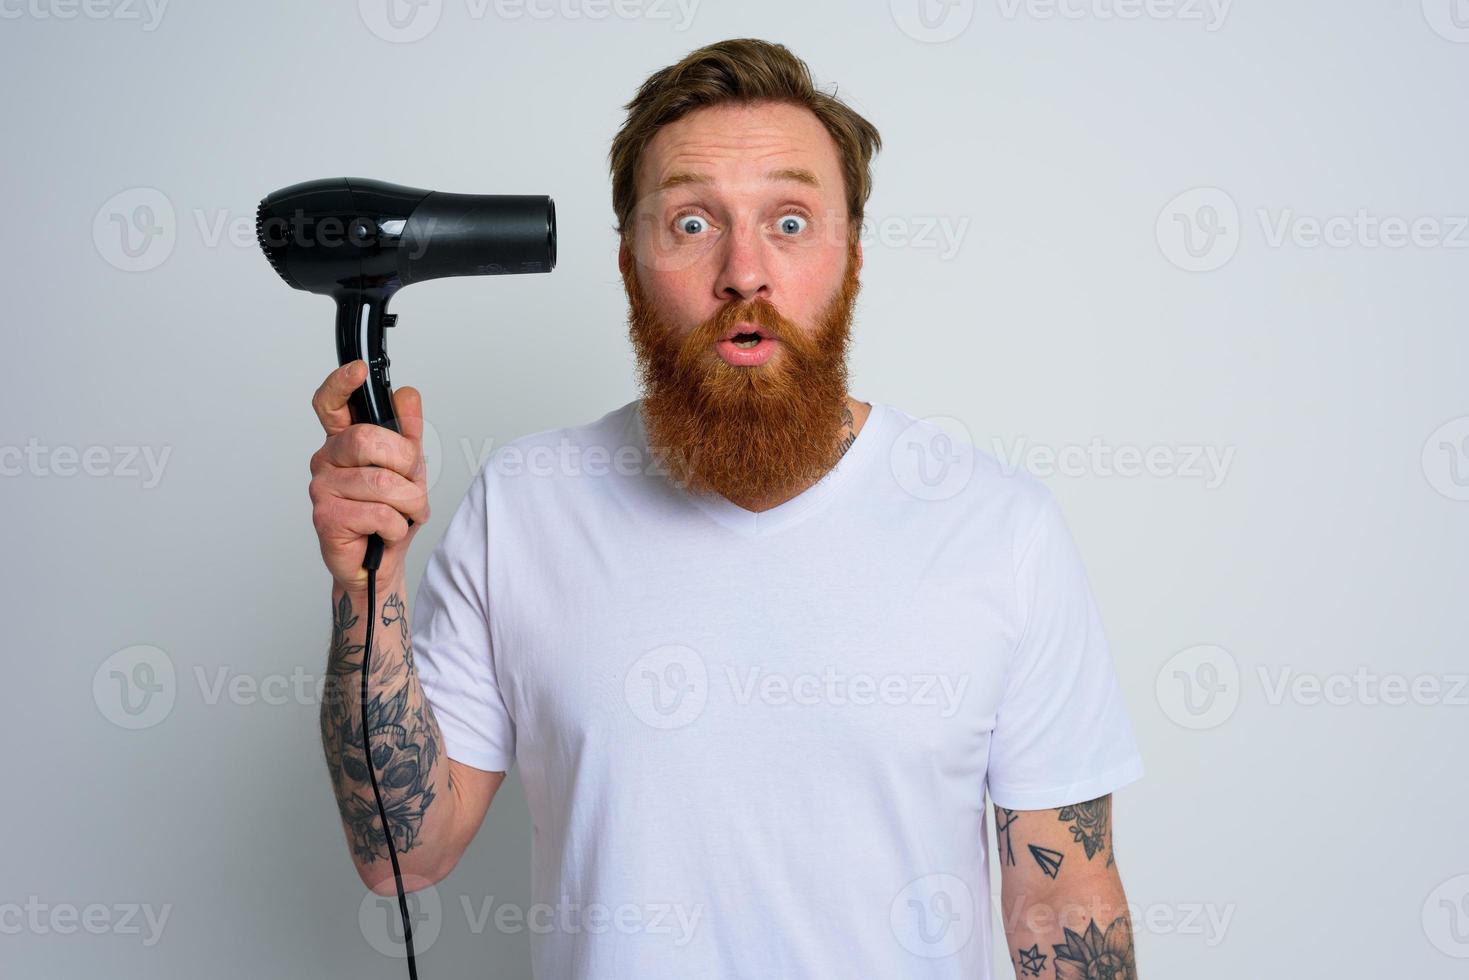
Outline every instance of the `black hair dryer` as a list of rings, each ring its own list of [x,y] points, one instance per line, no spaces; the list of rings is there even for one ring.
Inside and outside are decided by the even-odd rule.
[[[386,310],[391,297],[401,288],[430,278],[551,272],[556,262],[556,225],[553,199],[538,195],[466,195],[423,190],[364,178],[329,178],[295,184],[270,193],[257,207],[257,240],[273,268],[290,287],[333,297],[336,304],[336,338],[340,365],[361,358],[370,368],[364,384],[350,396],[349,409],[354,422],[369,422],[400,431],[392,403],[385,332],[397,319]],[[384,543],[376,533],[370,537],[364,566],[377,568]]]

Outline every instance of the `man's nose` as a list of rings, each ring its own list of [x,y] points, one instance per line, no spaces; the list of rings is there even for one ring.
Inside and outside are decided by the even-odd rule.
[[[772,287],[766,253],[766,246],[753,222],[744,222],[732,230],[722,243],[723,259],[715,285],[715,298],[722,303],[735,300],[770,299]]]

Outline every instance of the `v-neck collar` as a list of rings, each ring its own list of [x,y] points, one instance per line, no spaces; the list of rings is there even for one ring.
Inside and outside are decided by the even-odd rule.
[[[768,534],[792,526],[813,512],[820,505],[829,500],[858,473],[870,465],[882,441],[881,432],[888,420],[888,406],[873,399],[855,399],[870,404],[870,411],[855,439],[835,465],[819,480],[796,496],[772,508],[758,512],[749,510],[716,493],[695,493],[668,483],[669,487],[679,496],[728,529],[749,537]],[[640,400],[633,403],[633,422],[644,449],[648,449],[648,438],[642,417]]]

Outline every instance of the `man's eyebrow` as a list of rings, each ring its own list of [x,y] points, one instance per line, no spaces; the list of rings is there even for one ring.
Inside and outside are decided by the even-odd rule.
[[[804,168],[781,168],[765,173],[766,181],[793,181],[817,188],[821,188],[821,183],[813,172]],[[706,174],[686,171],[677,171],[667,175],[658,185],[657,190],[661,191],[687,184],[713,184],[713,178]]]

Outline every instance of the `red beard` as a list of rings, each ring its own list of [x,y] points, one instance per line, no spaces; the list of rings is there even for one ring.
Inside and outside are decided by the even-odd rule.
[[[813,483],[833,467],[845,449],[839,436],[847,400],[847,360],[853,310],[859,287],[855,238],[849,246],[843,282],[809,330],[786,319],[767,300],[733,301],[683,335],[662,317],[642,291],[633,261],[622,276],[629,300],[629,334],[636,354],[642,393],[641,412],[651,451],[675,483],[697,492],[713,491],[740,505],[786,499]],[[741,321],[771,329],[779,341],[772,357],[762,365],[736,367],[725,362],[715,350],[714,343]]]

